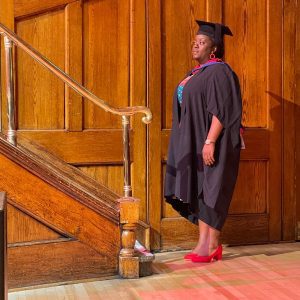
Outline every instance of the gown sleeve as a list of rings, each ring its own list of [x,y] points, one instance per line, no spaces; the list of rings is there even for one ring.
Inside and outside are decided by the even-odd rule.
[[[225,66],[221,66],[215,70],[207,81],[206,95],[205,95],[207,107],[207,111],[218,118],[218,119],[222,124],[224,128],[228,128],[238,120],[240,119],[241,107],[241,102],[239,85],[238,80],[234,73],[229,68]]]

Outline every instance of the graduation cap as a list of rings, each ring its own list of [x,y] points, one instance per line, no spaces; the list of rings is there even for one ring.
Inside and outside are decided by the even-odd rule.
[[[226,33],[226,35],[234,36],[229,28],[229,27],[222,24],[209,22],[198,20],[196,20],[197,24],[199,25],[199,29],[197,33],[198,34],[203,34],[212,38],[217,46],[223,44],[223,37]]]

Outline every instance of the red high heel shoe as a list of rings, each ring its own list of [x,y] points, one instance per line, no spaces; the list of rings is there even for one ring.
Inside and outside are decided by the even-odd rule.
[[[188,253],[184,256],[184,259],[188,259],[186,260],[191,259],[196,256],[197,256],[197,254],[192,252]]]
[[[222,245],[219,245],[218,247],[211,255],[207,256],[200,256],[198,255],[194,256],[191,258],[192,262],[199,262],[208,263],[212,261],[213,259],[218,260],[222,260]]]

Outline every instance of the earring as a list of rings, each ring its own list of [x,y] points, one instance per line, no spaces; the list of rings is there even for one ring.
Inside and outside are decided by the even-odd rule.
[[[210,55],[210,59],[215,59],[216,58],[214,53],[212,52]]]

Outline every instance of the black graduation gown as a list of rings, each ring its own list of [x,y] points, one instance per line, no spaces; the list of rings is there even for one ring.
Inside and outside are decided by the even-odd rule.
[[[197,224],[199,219],[218,230],[222,229],[227,215],[237,177],[240,154],[240,130],[242,105],[239,82],[237,76],[226,63],[217,63],[203,68],[190,79],[186,84],[183,91],[183,99],[181,108],[178,103],[176,87],[173,99],[173,121],[168,153],[164,190],[164,195],[167,201],[183,216],[192,222]],[[211,123],[213,114],[217,117],[224,127],[215,145],[215,162],[213,166],[205,166],[202,157],[202,151]]]

